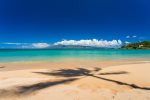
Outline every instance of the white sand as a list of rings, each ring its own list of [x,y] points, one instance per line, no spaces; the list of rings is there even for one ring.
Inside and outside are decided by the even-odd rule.
[[[115,66],[104,68],[103,69],[96,72],[92,71],[90,72],[91,76],[86,75],[77,77],[68,77],[54,76],[49,74],[45,74],[35,73],[36,72],[51,72],[54,70],[52,69],[34,69],[10,71],[1,71],[0,74],[0,100],[150,100],[150,63],[147,63],[143,64],[131,64],[125,65]],[[22,86],[27,86],[23,89]],[[88,70],[93,70],[92,68]],[[75,78],[74,80],[72,79]]]

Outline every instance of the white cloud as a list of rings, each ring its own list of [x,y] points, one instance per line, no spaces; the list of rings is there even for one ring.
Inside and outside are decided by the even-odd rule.
[[[126,38],[136,38],[138,36],[135,35],[131,36],[127,35],[129,36],[126,36]]]
[[[126,38],[130,38],[130,36],[126,36]]]
[[[120,48],[122,45],[122,41],[120,40],[114,40],[110,41],[104,40],[91,39],[87,40],[65,40],[58,42],[57,42],[52,45],[72,45],[87,46],[95,47],[106,48]],[[13,47],[20,48],[46,48],[50,46],[50,44],[46,43],[17,43],[8,42],[4,43],[0,43],[0,44],[9,45],[17,45],[15,46]]]
[[[5,42],[0,44],[12,45],[21,45],[26,43],[21,43],[9,42]]]
[[[0,43],[0,44],[7,45],[15,45],[16,48],[45,48],[49,46],[51,46],[47,43],[22,43],[8,42],[3,42],[5,43]]]
[[[54,43],[54,45],[73,45],[88,46],[96,47],[107,48],[117,48],[121,47],[122,43],[122,41],[120,40],[111,40],[113,41],[101,40],[93,39],[91,40],[65,40],[58,42]]]
[[[45,48],[51,46],[47,43],[33,43],[32,46],[34,48]]]
[[[135,35],[131,37],[135,38],[138,36]]]
[[[19,48],[27,49],[25,48],[31,48],[31,46],[27,45],[23,45]]]
[[[125,44],[129,44],[131,42],[125,41]]]

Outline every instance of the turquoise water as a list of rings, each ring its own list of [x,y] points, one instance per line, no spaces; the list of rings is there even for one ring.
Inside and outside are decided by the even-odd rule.
[[[95,60],[93,59],[102,60],[116,60],[133,59],[141,59],[150,60],[150,50],[128,50],[110,49],[95,49],[87,50],[77,49],[79,50],[73,49],[69,49],[67,50],[0,50],[0,62],[10,62],[27,61],[42,61],[40,60],[47,61],[53,60],[66,59],[71,59],[69,58],[78,59],[88,59]]]

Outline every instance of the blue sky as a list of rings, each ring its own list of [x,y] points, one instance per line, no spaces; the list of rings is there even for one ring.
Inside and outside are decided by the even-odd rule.
[[[71,40],[78,40],[85,39],[83,40],[92,39],[96,39],[100,40],[101,39],[110,41],[114,39],[123,41],[123,42],[127,41],[132,42],[146,40],[150,40],[150,0],[0,0],[0,43],[0,47],[11,46],[9,47],[16,46],[11,44],[7,45],[1,44],[2,43],[42,43],[47,43],[52,44],[56,42],[64,39]]]

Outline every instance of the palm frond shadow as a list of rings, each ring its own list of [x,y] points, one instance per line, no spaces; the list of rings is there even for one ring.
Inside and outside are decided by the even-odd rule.
[[[128,72],[124,71],[120,71],[116,72],[112,72],[104,73],[100,73],[100,75],[111,75],[124,74],[128,74]]]
[[[53,76],[66,77],[71,77],[84,76],[88,76],[92,75],[91,72],[95,71],[96,72],[100,70],[102,70],[97,68],[93,70],[89,70],[84,68],[78,68],[76,69],[64,69],[58,70],[51,72],[33,72],[35,73],[47,75]]]
[[[53,81],[42,82],[34,84],[27,86],[21,86],[17,87],[17,91],[14,92],[14,94],[23,95],[29,94],[40,90],[46,88],[57,85],[61,84],[65,84],[71,82],[72,82],[81,78],[83,77],[74,78],[78,76],[90,76],[93,74],[89,74],[94,71],[95,72],[100,71],[98,70],[102,70],[100,68],[96,68],[93,70],[92,71],[87,69],[81,68],[79,68],[75,70],[73,69],[65,69],[57,70],[53,72],[32,72],[34,73],[46,75],[53,76],[57,76],[66,77],[68,78],[63,80],[57,81],[55,81],[51,82]]]
[[[26,86],[21,86],[13,88],[15,89],[7,90],[3,90],[5,89],[0,90],[0,97],[8,97],[12,95],[17,96],[29,95],[30,94],[38,91],[42,89],[57,85],[62,84],[68,83],[76,80],[76,78],[72,78],[70,79],[69,79],[57,81],[51,82],[53,81],[42,82]]]
[[[98,72],[103,69],[98,68],[93,69],[95,70],[91,70],[83,68],[79,68],[77,69],[64,69],[58,70],[51,72],[32,72],[34,73],[46,75],[51,76],[57,76],[64,77],[68,78],[63,80],[57,81],[55,81],[51,82],[53,81],[42,82],[26,86],[21,86],[17,87],[17,91],[15,91],[15,94],[19,95],[23,95],[32,93],[49,87],[58,85],[72,82],[85,77],[89,76],[94,77],[98,79],[104,80],[106,81],[115,83],[119,85],[123,85],[128,86],[132,88],[146,90],[150,90],[150,88],[145,87],[141,87],[134,84],[130,84],[123,82],[115,80],[105,78],[101,76],[99,76],[96,74],[94,74]],[[128,72],[121,71],[120,72],[116,72],[104,73],[99,74],[101,75],[115,75],[124,74],[128,74]],[[84,76],[82,77],[77,77],[79,76]]]
[[[5,66],[0,66],[0,68],[5,68]]]
[[[92,76],[106,81],[113,82],[119,85],[124,85],[128,86],[132,88],[146,90],[150,90],[150,88],[146,87],[141,87],[137,85],[133,84],[130,84],[123,82],[115,80],[105,78],[101,77],[99,77],[94,75]]]
[[[53,72],[34,72],[40,74],[48,75],[52,76],[50,75],[57,76],[66,77],[70,77],[85,76],[90,76],[100,79],[111,82],[115,83],[119,85],[124,85],[128,86],[132,88],[147,90],[150,90],[150,88],[145,87],[141,87],[134,84],[130,84],[123,82],[115,80],[109,79],[102,77],[98,77],[100,76],[95,75],[95,73],[100,71],[101,70],[103,69],[99,68],[95,68],[94,70],[90,70],[83,68],[80,68],[76,69],[65,69],[57,70]],[[128,74],[128,72],[124,71],[120,71],[116,72],[111,72],[105,73],[101,73],[98,75],[117,75],[124,74]]]
[[[39,90],[49,87],[61,84],[63,84],[71,82],[77,80],[76,78],[70,78],[72,79],[68,79],[57,81],[51,82],[53,81],[42,82],[35,84],[27,86],[22,86],[17,88],[19,88],[17,92],[20,94],[29,94],[38,90]]]

